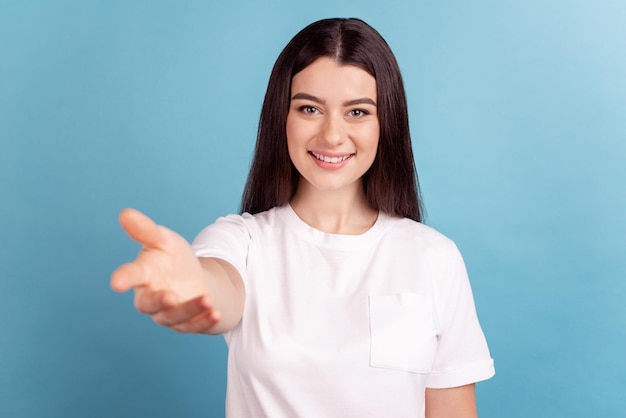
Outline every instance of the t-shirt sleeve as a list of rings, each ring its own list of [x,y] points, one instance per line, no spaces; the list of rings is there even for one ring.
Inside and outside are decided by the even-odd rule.
[[[487,345],[486,340],[478,320],[471,288],[465,265],[458,249],[454,246],[451,257],[444,261],[447,267],[434,285],[439,329],[438,338],[438,347],[433,366],[427,380],[426,386],[430,388],[448,388],[462,386],[491,378],[495,373],[494,364]]]
[[[244,216],[234,215],[219,218],[214,224],[208,226],[201,231],[192,242],[192,247],[197,257],[213,257],[225,260],[233,266],[239,273],[244,281],[246,276],[246,263],[249,245],[250,245],[250,233]]]

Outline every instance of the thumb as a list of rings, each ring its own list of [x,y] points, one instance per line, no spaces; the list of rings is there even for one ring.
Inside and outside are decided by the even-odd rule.
[[[148,248],[161,249],[162,247],[163,239],[160,228],[158,226],[153,220],[139,211],[134,209],[127,208],[121,211],[119,216],[119,220],[122,227],[131,238]]]

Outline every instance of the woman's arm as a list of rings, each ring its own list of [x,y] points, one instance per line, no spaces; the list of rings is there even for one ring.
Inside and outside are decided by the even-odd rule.
[[[426,396],[425,400],[426,404],[426,418],[477,418],[477,414],[475,398],[475,385],[472,384],[453,388],[439,389],[426,389]]]
[[[243,281],[234,267],[222,260],[210,258],[198,259],[188,242],[178,234],[162,226],[157,225],[149,218],[138,211],[127,209],[120,214],[120,223],[129,236],[141,244],[143,248],[133,262],[121,266],[112,274],[111,285],[114,290],[122,292],[135,289],[135,306],[140,312],[150,315],[155,322],[180,332],[217,334],[226,332],[236,326],[240,319],[243,311],[244,291]]]

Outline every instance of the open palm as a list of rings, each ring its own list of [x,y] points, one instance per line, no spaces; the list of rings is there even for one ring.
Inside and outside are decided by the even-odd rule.
[[[139,311],[149,315],[158,323],[182,332],[203,332],[211,328],[219,319],[219,313],[214,309],[204,270],[187,241],[174,231],[154,223],[150,218],[138,211],[131,209],[125,209],[120,214],[120,223],[129,236],[141,244],[143,248],[133,262],[121,266],[112,274],[111,285],[114,290],[122,292],[135,289],[135,306]]]

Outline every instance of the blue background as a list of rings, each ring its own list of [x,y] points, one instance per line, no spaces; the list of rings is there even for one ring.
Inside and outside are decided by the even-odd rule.
[[[254,143],[258,116],[271,66],[286,42],[304,25],[323,17],[358,16],[379,29],[397,55],[406,83],[416,159],[428,212],[427,222],[455,240],[466,257],[480,318],[496,362],[497,377],[477,386],[481,417],[626,417],[626,191],[626,3],[622,1],[378,1],[259,2],[253,1],[0,1],[0,417],[218,417],[223,415],[226,349],[222,337],[180,335],[156,326],[134,311],[131,294],[117,295],[109,289],[109,275],[118,265],[133,258],[139,247],[120,230],[116,216],[122,207],[137,207],[189,239],[218,216],[237,210]]]

